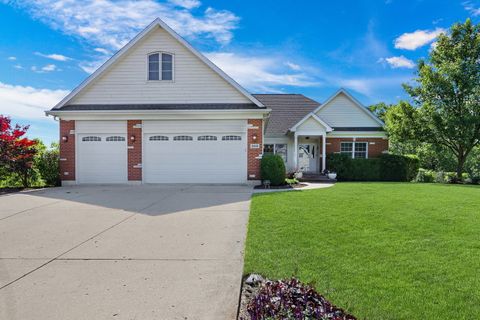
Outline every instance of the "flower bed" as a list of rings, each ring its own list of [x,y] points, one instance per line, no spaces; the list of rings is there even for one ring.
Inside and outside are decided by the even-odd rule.
[[[356,320],[354,316],[348,314],[343,310],[333,305],[324,297],[315,291],[313,287],[304,284],[294,278],[287,280],[270,281],[262,279],[253,283],[246,280],[243,290],[240,317],[241,320],[258,320],[269,319],[273,320],[277,319],[308,320],[318,319],[327,320]]]

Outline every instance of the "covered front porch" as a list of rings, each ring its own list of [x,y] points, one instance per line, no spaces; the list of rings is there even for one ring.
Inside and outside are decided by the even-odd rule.
[[[293,127],[291,128],[290,133],[293,137],[293,166],[295,170],[307,173],[323,173],[326,169],[326,134],[334,130],[316,115],[312,113],[310,113]]]

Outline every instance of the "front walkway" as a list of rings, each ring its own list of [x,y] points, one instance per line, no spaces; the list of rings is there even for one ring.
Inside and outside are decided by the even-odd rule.
[[[147,186],[107,186],[59,188],[0,196],[0,319],[49,319],[235,319],[243,266],[243,249],[252,188],[241,186]]]
[[[335,184],[333,183],[322,183],[306,182],[302,182],[302,184],[306,184],[307,186],[301,188],[287,189],[254,189],[254,193],[263,193],[274,192],[293,191],[297,191],[308,190],[326,188],[331,187]]]

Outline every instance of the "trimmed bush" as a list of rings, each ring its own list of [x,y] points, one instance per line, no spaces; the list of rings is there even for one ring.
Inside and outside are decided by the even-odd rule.
[[[261,174],[262,180],[269,180],[272,186],[282,185],[285,183],[286,173],[285,165],[282,158],[278,155],[263,155],[261,162]]]
[[[419,168],[419,161],[417,157],[413,156],[406,156],[385,154],[378,158],[366,159],[351,159],[350,155],[342,154],[329,154],[327,160],[328,170],[337,172],[337,179],[344,181],[411,181],[416,178]]]
[[[404,156],[402,155],[384,154],[380,156],[381,164],[380,173],[381,171],[381,180],[386,181],[411,181],[415,179],[417,175],[419,168],[419,158],[413,155],[408,155]]]

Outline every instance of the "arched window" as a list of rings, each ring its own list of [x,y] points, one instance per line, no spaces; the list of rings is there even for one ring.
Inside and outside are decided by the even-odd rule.
[[[169,81],[173,80],[173,64],[174,62],[173,55],[169,53],[152,53],[148,55],[148,80],[153,80],[151,81],[160,80]]]
[[[200,136],[196,139],[199,141],[216,141],[217,139],[217,137],[216,136],[208,135],[203,135],[205,136]]]
[[[192,136],[180,135],[181,136],[176,136],[172,139],[175,141],[192,141],[193,139],[193,137]]]
[[[222,137],[222,141],[237,141],[241,140],[241,136],[231,135],[227,135],[229,136],[224,136]]]
[[[101,138],[97,136],[85,136],[87,137],[83,137],[82,140],[84,142],[94,142],[101,141]]]
[[[125,141],[125,137],[119,136],[110,136],[106,138],[106,141],[109,142],[114,142]]]
[[[158,136],[150,136],[149,139],[151,141],[167,141],[169,140],[168,136],[156,135]]]

